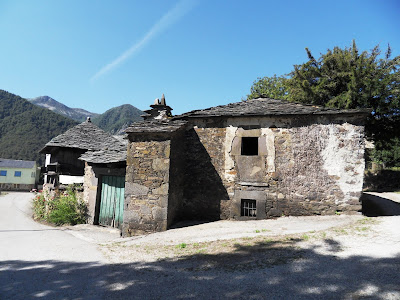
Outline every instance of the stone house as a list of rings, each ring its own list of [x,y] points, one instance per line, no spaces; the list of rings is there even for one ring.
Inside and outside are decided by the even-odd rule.
[[[96,224],[121,228],[123,219],[123,213],[125,194],[126,157],[127,141],[119,138],[119,142],[114,144],[112,148],[108,148],[100,150],[89,150],[78,159],[85,162],[85,171],[83,183],[84,189],[84,198],[88,205],[88,224]]]
[[[123,217],[122,234],[126,236],[141,233],[167,230],[174,222],[186,219],[206,220],[233,219],[239,220],[272,218],[284,215],[325,215],[337,212],[355,213],[361,210],[360,199],[362,189],[364,169],[364,121],[370,111],[365,109],[341,110],[265,98],[251,100],[194,111],[173,117],[163,98],[146,111],[145,122],[132,124],[126,131],[129,140],[126,163],[125,198]]]
[[[25,191],[29,191],[35,188],[38,181],[38,177],[39,173],[37,169],[36,161],[28,161],[20,160],[4,159],[0,158],[0,190],[8,190]]]
[[[40,153],[46,154],[45,169],[45,183],[56,184],[54,185],[62,184],[83,183],[83,178],[85,165],[84,161],[80,160],[81,155],[89,151],[100,151],[106,149],[113,149],[117,146],[126,146],[119,140],[117,140],[112,136],[96,126],[91,121],[89,117],[87,120],[66,131],[66,132],[55,137],[46,144]]]
[[[45,187],[49,189],[58,189],[61,185],[76,184],[83,184],[83,197],[88,205],[88,223],[93,224],[100,224],[109,226],[120,227],[122,220],[122,213],[124,197],[124,190],[126,163],[126,157],[127,141],[109,134],[90,122],[90,117],[86,121],[77,125],[49,141],[40,152],[46,154],[46,158]]]

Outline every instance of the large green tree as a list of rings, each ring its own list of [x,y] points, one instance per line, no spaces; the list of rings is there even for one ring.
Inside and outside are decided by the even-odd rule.
[[[250,99],[254,99],[262,97],[264,98],[279,99],[288,99],[287,77],[275,75],[271,77],[267,77],[259,78],[255,81],[251,87],[250,93],[247,97]]]
[[[332,50],[328,50],[317,59],[312,55],[311,51],[307,48],[308,61],[300,65],[295,65],[293,71],[285,77],[280,76],[266,77],[260,79],[253,84],[249,98],[255,98],[259,95],[278,95],[278,98],[283,98],[292,101],[345,109],[356,108],[371,108],[372,112],[367,121],[366,126],[367,136],[375,141],[375,160],[385,162],[389,165],[400,165],[400,158],[396,154],[399,143],[400,129],[400,107],[399,103],[400,95],[400,55],[391,59],[391,49],[389,45],[383,56],[378,45],[370,51],[360,52],[354,40],[352,46],[344,49],[336,47]],[[281,90],[284,90],[284,97],[279,97]]]

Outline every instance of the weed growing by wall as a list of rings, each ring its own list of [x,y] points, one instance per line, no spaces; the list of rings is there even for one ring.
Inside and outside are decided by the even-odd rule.
[[[77,197],[76,191],[70,186],[67,190],[60,194],[53,197],[48,196],[45,192],[36,196],[33,201],[34,220],[42,220],[54,224],[58,226],[66,224],[74,225],[86,223],[87,210],[87,206],[85,202]]]

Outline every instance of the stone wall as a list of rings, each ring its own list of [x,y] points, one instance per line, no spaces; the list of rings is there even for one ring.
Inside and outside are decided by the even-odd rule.
[[[123,236],[166,230],[176,220],[260,219],[291,215],[334,214],[336,212],[354,213],[361,208],[359,201],[362,189],[364,166],[364,133],[363,120],[356,116],[334,116],[259,117],[191,119],[188,127],[178,132],[136,133],[129,136],[130,141],[127,158]],[[243,199],[256,200],[256,216],[244,216],[241,206]],[[256,154],[246,154],[241,144],[250,140],[256,145]]]
[[[229,215],[229,199],[228,192],[224,184],[222,175],[225,163],[224,158],[224,143],[226,132],[225,127],[203,127],[197,126],[193,129],[186,131],[186,155],[184,179],[184,201],[181,219],[208,220],[216,220],[222,217]]]
[[[184,216],[188,218],[213,219],[219,217],[223,219],[232,218],[242,219],[240,209],[241,199],[257,199],[257,219],[287,215],[333,214],[339,212],[353,213],[361,209],[359,201],[362,189],[364,166],[364,134],[361,120],[334,116],[313,118],[309,116],[305,118],[267,118],[234,118],[209,124],[204,120],[195,120],[194,129],[187,132],[187,152],[184,199]],[[241,156],[241,137],[258,137],[258,156]]]
[[[30,191],[35,188],[35,184],[24,184],[6,183],[0,183],[0,190],[7,191]]]
[[[364,135],[363,126],[352,125],[348,123],[342,124],[313,125],[288,129],[277,130],[276,135],[278,182],[279,195],[281,196],[280,205],[277,213],[297,215],[312,214],[333,214],[337,211],[351,213],[361,210],[360,198],[362,190],[364,170]]]
[[[127,168],[125,188],[125,195],[124,220],[122,232],[123,236],[130,236],[136,234],[141,234],[147,232],[162,231],[167,229],[168,221],[168,204],[169,182],[170,154],[171,140],[150,140],[148,141],[134,141],[129,144],[127,155]]]

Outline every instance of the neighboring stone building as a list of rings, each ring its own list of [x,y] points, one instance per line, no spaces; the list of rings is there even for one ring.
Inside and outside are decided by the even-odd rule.
[[[360,210],[361,206],[359,201],[362,189],[364,169],[364,121],[370,110],[339,110],[264,98],[246,101],[189,112],[179,116],[171,117],[171,108],[167,106],[163,97],[161,101],[156,101],[151,110],[146,111],[145,122],[134,124],[126,130],[129,140],[126,172],[124,213],[122,231],[124,236],[147,232],[167,230],[175,221],[186,219],[208,220],[229,219],[260,219],[292,215],[334,214],[335,212],[354,213]]]
[[[78,160],[80,156],[88,151],[100,151],[106,149],[114,149],[116,145],[121,145],[121,142],[92,123],[89,117],[86,121],[81,123],[50,140],[40,152],[46,155],[46,162],[45,183],[56,184],[54,185],[62,184],[83,183],[83,178],[85,165],[83,160]]]
[[[45,187],[52,189],[63,185],[80,183],[84,186],[83,197],[88,204],[88,223],[93,224],[98,224],[116,227],[120,227],[122,220],[122,216],[124,197],[127,141],[110,135],[90,122],[90,117],[88,120],[68,130],[64,133],[54,138],[44,146],[41,152],[46,154],[46,160]]]
[[[39,173],[37,169],[36,161],[13,160],[9,159],[0,159],[0,190],[28,191],[29,191],[35,188],[38,180]]]
[[[121,140],[114,144],[113,148],[109,148],[97,151],[88,151],[82,155],[79,159],[85,162],[84,189],[84,198],[88,205],[88,224],[97,224],[121,228],[123,219],[124,197],[125,181],[127,140]]]

